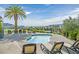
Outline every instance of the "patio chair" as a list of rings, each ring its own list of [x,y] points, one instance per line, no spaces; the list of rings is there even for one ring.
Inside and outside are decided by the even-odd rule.
[[[61,50],[64,44],[64,42],[55,42],[54,46],[52,48],[50,52],[42,43],[40,46],[43,52],[47,54],[58,54],[56,53],[62,54]]]
[[[73,54],[70,52],[70,49],[74,51],[79,54],[79,40],[78,40],[75,42],[74,43],[71,47],[64,46],[67,50],[69,54]]]
[[[75,42],[74,43],[71,47],[72,48],[77,49],[75,48],[79,49],[79,40],[78,40]]]
[[[23,45],[23,49],[22,53],[25,54],[36,54],[36,44],[25,44],[27,45]]]

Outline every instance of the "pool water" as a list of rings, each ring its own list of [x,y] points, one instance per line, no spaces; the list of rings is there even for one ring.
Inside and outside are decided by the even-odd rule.
[[[50,41],[51,36],[47,35],[32,35],[34,36],[30,36],[32,37],[28,39],[27,42],[30,43],[46,43]]]

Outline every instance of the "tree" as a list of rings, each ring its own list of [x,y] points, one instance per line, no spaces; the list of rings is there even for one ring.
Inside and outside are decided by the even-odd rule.
[[[17,31],[17,23],[18,19],[22,19],[27,17],[26,16],[25,12],[22,8],[22,7],[15,5],[11,5],[13,6],[9,6],[9,7],[5,9],[6,11],[4,16],[10,18],[8,19],[12,19],[13,18],[15,22],[15,31]]]
[[[69,19],[64,20],[63,27],[64,33],[65,31],[65,36],[70,38],[74,40],[76,40],[76,37],[78,33],[79,27],[78,23],[79,23],[78,19],[69,17]]]

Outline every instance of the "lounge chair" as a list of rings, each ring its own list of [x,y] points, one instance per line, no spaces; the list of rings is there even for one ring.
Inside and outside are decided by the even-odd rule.
[[[22,53],[25,54],[36,54],[36,44],[25,44],[27,45],[23,45],[23,49]]]
[[[52,48],[50,52],[42,43],[40,46],[43,52],[47,54],[58,54],[56,53],[62,54],[61,50],[64,44],[64,42],[55,42],[54,46]]]
[[[78,55],[79,53],[79,40],[78,40],[70,47],[64,46],[67,50],[69,54],[73,54],[69,51],[71,50],[77,53]]]

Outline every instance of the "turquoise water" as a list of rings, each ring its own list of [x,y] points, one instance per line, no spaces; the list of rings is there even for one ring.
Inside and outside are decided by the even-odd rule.
[[[52,37],[49,35],[34,35],[30,37],[27,41],[29,43],[46,43],[50,41],[48,40]]]

